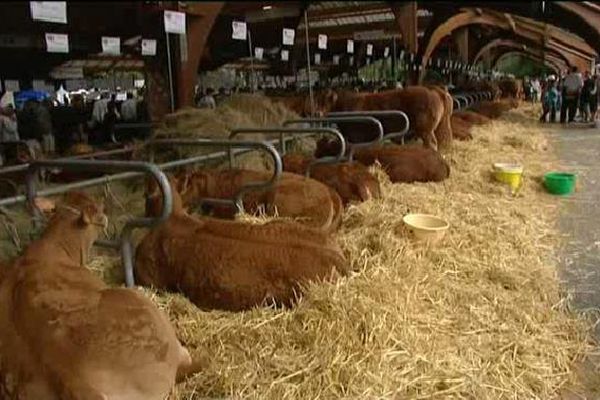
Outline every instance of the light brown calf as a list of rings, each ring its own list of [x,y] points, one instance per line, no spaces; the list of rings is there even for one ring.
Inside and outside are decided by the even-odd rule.
[[[316,165],[311,168],[311,178],[315,179],[336,190],[345,206],[352,202],[360,202],[375,198],[381,198],[381,193],[380,184],[376,177],[369,172],[368,168],[361,164],[356,162],[346,163],[326,164]],[[298,154],[287,154],[282,158],[284,170],[295,174],[303,175],[306,173],[308,166],[312,160],[308,157]]]
[[[184,371],[192,365],[190,355],[177,339],[174,331],[166,317],[151,301],[135,290],[108,287],[81,264],[87,261],[91,245],[107,222],[103,207],[84,194],[73,193],[68,196],[64,205],[58,208],[41,238],[30,245],[22,256],[16,259],[5,275],[0,286],[0,353],[2,368],[0,374],[13,383],[7,386],[5,381],[3,398],[34,400],[164,400],[175,383],[176,373]]]
[[[328,234],[293,222],[274,221],[261,225],[203,217],[190,216],[183,208],[182,201],[175,188],[180,185],[172,181],[173,193],[173,213],[165,223],[154,229],[145,237],[137,248],[135,268],[136,280],[142,284],[171,291],[181,291],[197,306],[208,309],[220,309],[238,311],[261,305],[266,301],[288,306],[292,305],[303,284],[309,281],[332,279],[338,273],[345,275],[348,270],[347,263],[340,248]],[[162,198],[154,185],[150,185],[147,210],[151,215],[159,210]]]
[[[298,218],[300,223],[329,232],[336,230],[340,225],[343,212],[343,206],[341,198],[334,190],[317,180],[294,174],[284,172],[272,190],[254,191],[249,192],[243,197],[245,210],[250,213],[256,213],[262,205],[268,215],[277,215],[281,217]],[[178,185],[177,189],[181,194],[184,206],[188,206],[202,198],[217,198],[224,199],[233,198],[234,194],[244,185],[251,182],[264,182],[270,178],[271,173],[267,172],[248,170],[234,169],[232,170],[202,170],[179,174],[177,179]],[[212,215],[224,218],[232,218],[235,213],[235,208],[224,206],[214,206]]]

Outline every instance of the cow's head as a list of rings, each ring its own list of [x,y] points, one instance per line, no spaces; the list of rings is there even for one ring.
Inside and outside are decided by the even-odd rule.
[[[108,226],[108,219],[104,212],[104,204],[97,201],[87,194],[82,192],[68,192],[61,201],[54,205],[54,202],[50,200],[42,201],[38,200],[38,205],[42,206],[43,211],[53,214],[46,229],[47,232],[56,232],[61,241],[71,246],[76,246],[79,251],[79,259],[73,261],[77,261],[82,265],[87,261],[88,257],[89,251],[93,243]]]
[[[149,178],[146,182],[145,199],[146,197],[145,206],[145,215],[148,217],[157,217],[161,215],[163,206],[163,198],[162,193],[158,184],[154,178]],[[173,176],[169,176],[168,178],[171,189],[173,203],[172,204],[172,211],[174,214],[183,210],[182,200],[180,194],[181,180]]]

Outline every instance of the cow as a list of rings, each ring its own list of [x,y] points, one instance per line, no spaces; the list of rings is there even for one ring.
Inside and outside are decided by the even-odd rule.
[[[498,85],[502,93],[502,97],[507,98],[520,99],[524,99],[524,93],[523,84],[522,80],[512,79],[505,79],[498,81]]]
[[[411,127],[418,137],[422,139],[424,147],[428,147],[437,151],[438,145],[435,132],[444,117],[445,109],[444,102],[438,93],[423,86],[412,86],[405,89],[398,89],[388,90],[376,93],[358,93],[344,92],[336,93],[330,90],[318,93],[315,97],[316,107],[320,114],[326,114],[332,111],[361,111],[384,110],[399,110],[405,112],[409,118]],[[364,138],[364,142],[370,141],[372,138]]]
[[[91,245],[108,223],[102,206],[83,193],[74,192],[67,195],[64,202],[58,205],[40,239],[31,243],[22,256],[12,262],[0,285],[0,355],[2,359],[2,374],[13,384],[3,386],[8,398],[51,400],[103,399],[162,400],[172,391],[177,375],[181,377],[192,365],[190,354],[179,342],[165,314],[138,291],[124,288],[111,288],[82,265],[88,261]]]
[[[453,129],[451,121],[451,117],[454,110],[454,103],[452,97],[445,86],[433,85],[424,85],[429,89],[435,92],[439,96],[444,108],[443,116],[438,126],[435,130],[435,134],[439,148],[446,148],[451,145],[453,137]]]
[[[453,132],[454,137],[458,140],[463,141],[472,140],[473,138],[471,133],[471,129],[473,125],[465,120],[455,116],[451,116],[451,121]]]
[[[309,96],[305,95],[296,95],[292,96],[267,96],[273,103],[280,103],[290,110],[301,116],[306,117],[310,115],[310,100]]]
[[[432,149],[415,146],[402,146],[392,144],[388,145],[376,145],[365,148],[357,149],[354,154],[354,159],[367,166],[373,165],[377,160],[381,165],[393,183],[402,182],[406,183],[419,182],[437,182],[442,181],[449,177],[450,171],[450,166],[438,152]],[[317,148],[314,155],[318,158],[328,155],[336,154],[339,150],[339,142],[335,141],[330,141],[325,138],[323,138],[317,142]]]
[[[490,101],[485,101],[480,103],[476,104],[471,107],[471,110],[488,118],[492,119],[496,119],[502,116],[510,107],[505,102],[497,101],[492,102]]]
[[[343,205],[346,206],[351,202],[360,202],[381,197],[381,190],[379,182],[375,176],[369,172],[367,167],[357,162],[343,162],[345,163],[327,164],[319,164],[312,167],[310,173],[311,178],[319,181],[334,189],[338,193],[341,198]],[[308,157],[298,154],[287,154],[282,158],[284,171],[301,175],[305,175],[309,165],[312,160]]]
[[[268,303],[284,306],[293,306],[304,285],[310,281],[331,280],[348,274],[348,264],[340,247],[328,233],[293,222],[276,220],[262,224],[255,224],[188,215],[177,189],[177,179],[171,178],[173,201],[173,212],[166,222],[150,231],[142,240],[137,248],[135,264],[135,275],[138,282],[144,285],[175,292],[181,292],[200,308],[240,311]],[[162,195],[158,192],[155,183],[147,185],[147,216],[157,215],[162,205]]]
[[[481,114],[472,111],[466,110],[461,111],[453,113],[453,119],[461,119],[471,125],[483,125],[489,123],[491,119]]]
[[[268,215],[277,215],[281,217],[299,218],[303,224],[330,232],[338,229],[341,223],[343,208],[342,200],[335,190],[316,180],[295,174],[284,172],[271,190],[255,190],[247,192],[243,198],[244,209],[250,213],[257,213],[262,207]],[[254,182],[264,182],[270,179],[272,173],[268,172],[240,169],[221,170],[209,169],[204,169],[190,172],[184,171],[179,174],[176,181],[182,184],[179,188],[185,206],[193,204],[204,198],[232,199],[243,185]],[[211,208],[214,216],[225,218],[233,218],[236,211],[232,206],[216,206]]]

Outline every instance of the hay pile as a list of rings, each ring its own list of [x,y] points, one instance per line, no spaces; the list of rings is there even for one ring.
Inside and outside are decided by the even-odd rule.
[[[156,130],[156,136],[160,138],[180,137],[199,138],[213,138],[226,139],[229,135],[231,129],[240,128],[279,127],[287,120],[300,118],[297,114],[290,110],[280,103],[271,101],[268,97],[249,94],[237,94],[228,99],[221,105],[214,110],[208,109],[186,108],[166,116],[164,125]],[[271,168],[268,158],[259,153],[253,152],[238,157],[238,164],[239,168],[267,169]],[[174,152],[164,150],[162,159],[171,159],[175,157],[185,157],[222,150],[215,148],[181,148]],[[238,140],[253,140],[276,139],[275,135],[257,135],[240,136]],[[312,145],[312,141],[304,139],[293,140],[292,146],[298,146],[305,148]]]
[[[559,239],[553,225],[559,207],[556,199],[545,194],[535,180],[555,162],[540,126],[522,124],[523,116],[512,110],[506,118],[473,129],[474,141],[456,143],[446,156],[453,168],[449,180],[435,184],[390,184],[381,170],[374,169],[382,181],[384,198],[349,207],[339,238],[356,273],[334,284],[313,284],[293,310],[256,309],[245,313],[202,312],[180,295],[143,291],[168,313],[181,341],[203,365],[203,371],[177,386],[174,399],[221,397],[260,399],[396,398],[549,399],[572,378],[571,369],[575,361],[589,350],[586,323],[567,312],[557,284],[553,251]],[[432,249],[409,241],[400,219],[408,211],[439,214],[452,224],[444,243]],[[516,198],[509,195],[509,189],[491,181],[489,170],[492,162],[522,162],[525,166],[525,185]],[[115,258],[102,257],[93,261],[92,269],[110,281],[119,265]]]

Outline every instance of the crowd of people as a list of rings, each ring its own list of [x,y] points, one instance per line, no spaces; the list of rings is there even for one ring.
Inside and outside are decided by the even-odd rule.
[[[20,109],[16,109],[14,102],[8,102],[0,107],[0,142],[5,143],[0,149],[0,163],[14,162],[15,149],[10,148],[11,142],[20,141],[26,141],[30,147],[39,148],[44,155],[64,155],[71,146],[77,143],[100,145],[110,142],[114,136],[116,123],[150,122],[144,98],[136,98],[132,92],[128,92],[124,101],[117,101],[116,94],[105,91],[100,94],[100,98],[94,101],[87,101],[82,94],[74,94],[69,98],[64,98],[62,105],[48,98],[41,101],[31,99],[26,101]]]
[[[560,123],[584,122],[595,122],[598,112],[598,99],[600,95],[600,77],[593,75],[586,71],[582,74],[577,67],[572,67],[568,74],[558,77],[551,75],[546,79],[539,83],[539,96],[537,100],[541,99],[543,111],[539,121],[544,122],[556,122],[556,115],[559,114],[559,119]],[[537,91],[533,89],[536,78],[530,81],[528,86],[529,90],[525,89],[534,103],[536,100],[535,96]]]

